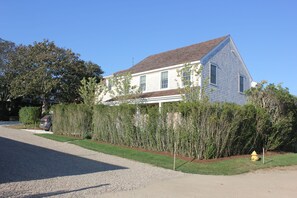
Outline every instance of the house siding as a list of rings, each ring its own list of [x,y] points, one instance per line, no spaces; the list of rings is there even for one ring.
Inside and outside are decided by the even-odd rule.
[[[250,88],[252,83],[252,79],[233,41],[229,35],[216,41],[216,46],[211,45],[211,48],[206,46],[207,52],[201,48],[192,48],[198,45],[188,46],[190,47],[182,48],[182,52],[186,52],[190,53],[191,57],[197,54],[203,54],[203,56],[199,56],[201,60],[195,60],[189,59],[191,64],[197,64],[202,67],[202,71],[201,76],[192,75],[191,80],[195,82],[195,86],[204,86],[205,91],[211,102],[229,102],[239,104],[246,104],[246,98],[245,94],[240,92],[239,82],[240,76],[244,76],[244,91]],[[178,76],[177,70],[183,67],[185,63],[167,66],[165,63],[171,62],[172,60],[167,60],[168,54],[172,56],[172,53],[180,52],[180,49],[175,50],[151,56],[138,64],[139,67],[132,67],[132,69],[125,71],[132,71],[132,78],[131,85],[134,86],[139,87],[140,83],[140,76],[146,76],[146,88],[142,95],[146,98],[143,98],[146,103],[159,103],[171,101],[178,101],[182,99],[181,95],[177,93],[178,88],[182,85],[181,80]],[[161,72],[165,71],[168,71],[168,87],[161,89]],[[216,66],[216,77],[215,84],[210,84],[210,67],[212,63]],[[108,93],[103,96],[103,102],[112,98]],[[163,93],[173,93],[168,95],[156,94],[151,94],[156,92]],[[149,68],[155,68],[150,70],[144,70],[143,65]],[[154,64],[159,64],[157,69]]]
[[[224,44],[220,46],[221,50],[215,49],[214,51],[204,58],[203,63],[202,80],[203,82],[207,81],[205,91],[209,98],[211,102],[227,102],[236,103],[241,105],[246,103],[246,96],[242,93],[239,92],[239,77],[240,75],[244,77],[244,88],[245,90],[250,88],[252,80],[232,40],[228,39]],[[217,66],[216,85],[210,84],[210,65],[213,64]]]
[[[173,69],[171,65],[169,68],[164,68],[161,70],[151,72],[151,71],[133,74],[132,73],[131,86],[134,86],[139,87],[140,85],[140,76],[146,76],[146,90],[142,93],[155,92],[169,90],[174,90],[179,88],[182,87],[182,83],[177,71],[178,70],[184,67],[184,64],[173,66]],[[161,72],[165,72],[163,71],[168,71],[168,88],[161,88]],[[103,101],[106,101],[111,99],[111,95],[107,92],[103,97]],[[192,75],[191,78],[194,82],[201,82],[200,81],[198,76]],[[170,96],[167,96],[165,101],[170,100]],[[198,84],[196,83],[194,84],[196,85]],[[181,100],[181,96],[180,99],[178,100]],[[176,101],[176,99],[173,100]]]
[[[162,91],[165,90],[178,89],[182,84],[180,76],[179,78],[178,75],[177,70],[182,68],[184,65],[185,64],[181,64],[180,66],[172,68],[165,68],[161,70],[154,72],[150,72],[137,74],[133,74],[132,77],[131,84],[134,85],[139,86],[140,78],[140,76],[146,75],[146,91],[143,93],[148,92]],[[161,88],[161,72],[166,72],[164,71],[168,71],[168,88]],[[193,76],[192,75],[192,80],[193,80],[197,81],[197,77]]]

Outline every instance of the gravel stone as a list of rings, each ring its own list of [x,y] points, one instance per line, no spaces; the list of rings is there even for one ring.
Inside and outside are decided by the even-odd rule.
[[[156,182],[185,176],[184,173],[156,167],[146,164],[85,149],[69,143],[63,143],[39,137],[31,133],[26,131],[7,128],[0,124],[0,197],[97,197],[105,193],[134,190]]]

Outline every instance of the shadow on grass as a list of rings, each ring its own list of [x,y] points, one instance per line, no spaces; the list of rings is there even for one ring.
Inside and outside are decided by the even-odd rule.
[[[37,146],[0,137],[0,184],[4,183],[35,180],[42,179],[65,176],[78,175],[121,169],[126,169],[126,167],[122,167],[93,160],[65,153],[60,152]]]
[[[268,159],[270,160],[265,160],[264,163],[265,164],[271,163],[275,160],[271,159]]]
[[[187,161],[176,167],[176,170],[189,163],[193,162],[196,158],[194,158],[190,161]]]

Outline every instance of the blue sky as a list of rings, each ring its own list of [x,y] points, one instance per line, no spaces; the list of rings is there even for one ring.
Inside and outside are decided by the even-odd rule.
[[[55,42],[58,46],[72,49],[75,52],[80,54],[82,59],[92,61],[100,65],[106,75],[127,68],[140,61],[146,57],[157,53],[201,42],[230,34],[234,41],[254,80],[255,81],[266,80],[271,83],[283,83],[283,87],[288,87],[293,95],[297,95],[297,10],[297,0],[254,0],[244,1],[226,0],[222,1],[216,0],[203,1],[199,0],[86,0],[0,0],[0,38],[12,41],[18,44],[31,44],[35,41],[41,41],[45,38]]]

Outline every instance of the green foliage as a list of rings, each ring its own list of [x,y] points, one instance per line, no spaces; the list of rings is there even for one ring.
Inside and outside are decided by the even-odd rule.
[[[265,81],[262,81],[258,86],[247,91],[248,99],[250,103],[256,106],[261,108],[269,115],[269,119],[271,123],[271,127],[269,131],[265,136],[266,136],[265,142],[266,148],[270,150],[282,149],[287,149],[294,146],[297,141],[297,98],[289,93],[289,91],[287,88],[283,88],[279,83],[279,85],[269,84],[267,86]]]
[[[252,102],[243,106],[227,103],[211,103],[206,100],[189,102],[169,103],[165,103],[160,111],[157,105],[135,105],[124,103],[118,106],[110,106],[98,105],[94,106],[93,111],[88,110],[86,114],[82,115],[82,111],[75,106],[64,106],[65,110],[58,111],[60,119],[68,119],[70,113],[80,115],[79,119],[75,119],[65,122],[66,128],[58,131],[64,132],[70,135],[80,134],[80,137],[85,137],[84,133],[91,131],[94,140],[132,147],[142,148],[155,151],[163,151],[173,153],[176,149],[176,154],[199,159],[206,159],[230,156],[241,154],[249,154],[254,150],[261,151],[263,146],[268,150],[279,149],[286,149],[294,146],[293,143],[296,142],[297,108],[296,98],[290,95],[287,90],[280,87],[268,86],[268,88],[259,88],[252,90],[247,94],[252,96]],[[74,126],[79,123],[88,123],[88,126],[93,126],[93,129]],[[59,124],[60,128],[64,124]],[[90,116],[87,118],[82,116]]]
[[[13,80],[12,76],[9,75],[9,73],[11,69],[8,64],[9,64],[9,61],[10,57],[14,55],[15,51],[15,44],[11,42],[7,41],[4,41],[0,39],[0,102],[5,102],[9,99],[11,99],[9,92],[9,88],[12,80]]]
[[[135,106],[124,104],[120,106],[114,106],[108,107],[110,106],[96,105],[94,108],[93,121],[94,129],[94,133],[93,138],[97,140],[108,142],[115,144],[120,144],[130,146],[139,146],[135,140],[137,139],[137,135],[135,133],[135,129],[133,124],[134,114],[136,110]]]
[[[216,175],[232,175],[244,173],[252,171],[259,169],[276,167],[283,166],[297,165],[297,154],[290,153],[288,154],[265,156],[265,161],[270,162],[264,164],[260,161],[252,162],[249,157],[232,158],[228,159],[202,163],[192,162],[182,159],[177,158],[176,163],[176,170],[182,172],[195,174]],[[172,156],[164,155],[156,153],[150,152],[146,152],[121,146],[108,144],[104,143],[87,140],[80,140],[72,138],[66,137],[61,136],[53,134],[37,134],[39,136],[63,142],[68,142],[82,147],[88,149],[99,152],[117,156],[125,158],[144,163],[152,164],[152,165],[169,169],[172,169],[172,164],[173,160]]]
[[[131,83],[132,77],[131,73],[121,73],[119,74],[115,74],[113,77],[109,78],[109,83],[113,85],[109,91],[109,92],[111,96],[115,101],[118,104],[122,104],[135,103],[133,104],[139,103],[138,98],[140,97],[137,97],[141,94],[141,90],[136,86],[132,86]]]
[[[19,114],[19,121],[24,124],[27,125],[31,124],[35,124],[39,122],[40,116],[41,115],[41,111],[39,107],[24,107],[20,109]]]
[[[263,144],[263,139],[269,127],[268,115],[260,109],[252,105],[242,106],[231,104],[216,104],[197,102],[191,103],[166,104],[160,113],[158,107],[126,105],[116,106],[96,106],[94,109],[94,134],[93,138],[97,140],[122,145],[144,148],[149,150],[173,152],[175,143],[177,147],[177,154],[202,159],[215,158],[245,153],[249,153],[253,150],[260,150]]]
[[[65,105],[59,104],[61,105],[56,105],[52,108],[53,110],[53,130],[55,134],[85,138],[92,135],[92,111],[90,107],[86,105],[82,104],[75,104]]]
[[[46,110],[49,102],[53,99],[57,102],[74,102],[79,100],[79,96],[78,89],[81,84],[80,81],[85,77],[96,77],[96,80],[100,79],[103,72],[98,65],[90,62],[85,62],[79,58],[79,55],[68,49],[57,47],[54,43],[47,40],[42,41],[44,42],[36,42],[32,45],[25,46],[23,45],[17,46],[14,54],[9,58],[8,65],[10,69],[5,75],[6,75],[13,79],[9,88],[10,93],[14,98],[23,97],[29,97],[43,102],[43,110]]]
[[[91,107],[91,106],[95,104],[96,94],[97,82],[96,84],[96,79],[94,76],[93,78],[89,77],[88,79],[84,78],[81,81],[81,85],[79,89],[79,93],[81,98],[83,99],[83,103]]]
[[[68,142],[77,141],[81,139],[79,138],[72,137],[68,136],[65,136],[54,134],[34,134],[37,136],[43,137],[49,139],[61,142]]]
[[[204,84],[200,85],[200,81],[202,69],[202,66],[198,64],[195,64],[185,63],[182,68],[176,70],[179,78],[177,82],[178,87],[184,101],[189,102],[195,102],[203,100],[207,101],[209,99],[208,98],[205,93],[205,86]]]

